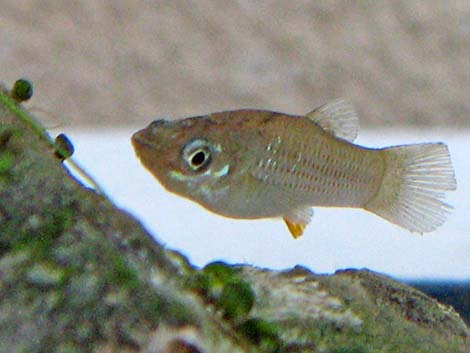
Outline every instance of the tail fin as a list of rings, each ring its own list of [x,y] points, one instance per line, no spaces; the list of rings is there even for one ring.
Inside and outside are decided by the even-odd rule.
[[[447,146],[442,143],[427,143],[421,144],[398,146],[382,149],[385,162],[385,168],[382,184],[378,192],[366,205],[366,209],[394,223],[411,231],[420,233],[429,232],[441,225],[445,220],[452,207],[443,201],[446,191],[456,189],[456,182]]]

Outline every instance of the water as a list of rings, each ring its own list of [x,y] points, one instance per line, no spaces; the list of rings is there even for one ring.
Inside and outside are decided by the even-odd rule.
[[[446,223],[435,232],[422,236],[407,232],[365,211],[345,209],[328,209],[316,208],[314,218],[301,239],[293,240],[281,220],[244,221],[228,219],[212,214],[196,204],[165,191],[141,165],[135,157],[129,139],[131,135],[138,128],[94,129],[65,131],[76,146],[75,159],[98,181],[100,185],[118,205],[138,218],[156,239],[170,248],[182,251],[193,264],[201,266],[211,261],[220,259],[234,263],[245,263],[277,269],[287,268],[299,264],[305,266],[318,273],[331,273],[338,269],[351,268],[366,268],[404,279],[427,279],[470,280],[470,159],[467,152],[470,148],[470,131],[442,130],[427,131],[386,129],[362,131],[357,143],[372,147],[418,142],[443,141],[449,145],[457,176],[458,190],[449,194],[448,200],[455,208]]]

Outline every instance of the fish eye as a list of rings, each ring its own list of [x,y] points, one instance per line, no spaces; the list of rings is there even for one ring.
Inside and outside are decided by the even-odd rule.
[[[211,151],[206,140],[194,140],[186,145],[183,149],[182,153],[185,161],[193,171],[199,171],[203,169],[208,166],[211,161]]]

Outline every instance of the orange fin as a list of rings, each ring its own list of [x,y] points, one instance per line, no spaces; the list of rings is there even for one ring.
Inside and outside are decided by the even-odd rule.
[[[309,223],[313,215],[313,210],[309,207],[304,208],[300,208],[283,217],[283,221],[284,220],[290,232],[295,239],[299,238],[303,233],[304,230]]]
[[[284,218],[284,220],[290,232],[294,239],[301,237],[306,226],[306,224],[298,223],[294,223],[289,220],[290,219]]]

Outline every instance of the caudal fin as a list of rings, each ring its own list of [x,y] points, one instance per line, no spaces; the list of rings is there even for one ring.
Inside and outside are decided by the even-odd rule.
[[[422,233],[432,231],[444,222],[452,207],[443,201],[446,191],[456,189],[456,182],[447,146],[442,143],[427,143],[421,144],[398,146],[382,149],[385,163],[385,170],[382,184],[378,192],[366,205],[366,209],[394,223],[411,231]]]

